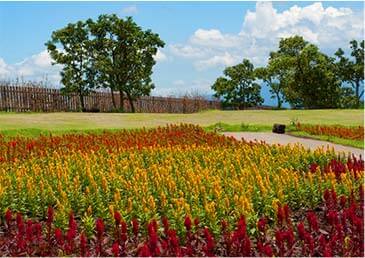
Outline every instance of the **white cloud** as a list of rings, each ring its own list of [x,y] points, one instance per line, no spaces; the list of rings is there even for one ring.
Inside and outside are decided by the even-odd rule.
[[[0,58],[0,79],[8,79],[21,78],[25,80],[43,81],[47,78],[50,83],[54,85],[58,85],[61,79],[59,73],[61,69],[61,65],[51,65],[52,60],[46,49],[41,52],[14,64],[7,64],[4,60]]]
[[[138,11],[137,6],[133,5],[129,6],[127,6],[122,9],[122,12],[125,14],[136,14]]]
[[[308,41],[316,44],[324,51],[331,54],[339,47],[348,48],[349,41],[353,39],[359,40],[363,38],[364,29],[363,20],[363,15],[348,8],[324,7],[321,2],[309,3],[307,6],[301,7],[294,5],[288,9],[281,12],[274,8],[272,2],[257,2],[255,11],[250,10],[245,13],[241,30],[235,34],[230,33],[225,33],[215,28],[209,29],[205,29],[199,28],[190,36],[185,44],[177,44],[170,46],[170,50],[173,55],[185,58],[191,59],[195,68],[198,70],[227,65],[231,65],[242,60],[244,58],[248,58],[256,65],[264,65],[267,61],[270,51],[277,49],[280,38],[296,35],[301,35]]]
[[[158,49],[156,55],[155,54],[154,58],[156,62],[161,62],[167,60],[167,58],[166,54],[163,53],[162,50]]]
[[[222,47],[224,48],[235,47],[239,46],[241,40],[238,36],[234,35],[226,34],[222,34],[219,30],[215,29],[206,30],[202,29],[198,29],[192,36],[190,39],[190,43],[193,44],[208,47]]]
[[[186,45],[186,46],[179,44],[173,44],[169,46],[169,50],[175,55],[180,57],[189,58],[199,58],[204,57],[207,53],[206,49],[205,49],[198,47],[193,47],[190,45]]]
[[[10,76],[11,74],[11,67],[9,67],[1,57],[0,59],[0,78],[6,78]]]
[[[216,55],[204,60],[197,61],[195,64],[195,67],[199,70],[203,70],[212,67],[219,66],[223,66],[223,67],[227,66],[231,66],[239,62],[241,60],[227,52],[223,53],[225,54],[220,55]]]

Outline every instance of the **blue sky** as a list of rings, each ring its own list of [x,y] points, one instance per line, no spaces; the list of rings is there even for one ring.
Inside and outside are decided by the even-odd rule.
[[[364,31],[364,2],[286,2],[114,2],[0,2],[0,78],[10,79],[21,76],[25,79],[40,80],[46,77],[53,85],[59,82],[59,67],[50,65],[50,59],[43,44],[50,38],[52,31],[61,28],[68,23],[95,17],[101,14],[117,13],[120,17],[132,16],[143,29],[150,29],[159,34],[166,44],[165,48],[161,49],[156,57],[157,63],[154,69],[153,79],[156,85],[153,95],[177,95],[194,91],[203,94],[211,94],[210,86],[221,73],[225,67],[239,63],[244,58],[248,58],[257,66],[265,65],[269,52],[277,47],[278,38],[298,34],[318,45],[323,51],[331,55],[339,46],[347,50],[350,39],[363,39]],[[267,88],[263,86],[263,93],[266,104],[275,104],[274,100],[271,100]]]

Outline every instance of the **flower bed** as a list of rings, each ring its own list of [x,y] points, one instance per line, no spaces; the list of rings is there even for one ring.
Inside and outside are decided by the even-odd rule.
[[[227,232],[234,230],[233,226],[244,217],[247,236],[241,232],[239,243],[255,245],[255,239],[262,233],[255,225],[262,216],[272,226],[281,207],[290,207],[296,217],[302,211],[322,207],[324,190],[331,189],[338,195],[351,198],[350,203],[356,200],[350,195],[363,184],[364,160],[353,157],[338,156],[331,150],[323,149],[311,152],[298,145],[292,146],[270,146],[264,143],[239,141],[213,133],[207,133],[199,127],[191,125],[173,125],[161,128],[82,135],[73,134],[54,137],[41,137],[37,139],[15,138],[10,141],[0,140],[0,209],[23,215],[7,230],[6,225],[0,241],[7,246],[1,253],[8,255],[43,255],[82,254],[83,245],[87,243],[89,255],[111,255],[114,251],[110,248],[117,240],[120,254],[134,255],[143,254],[159,255],[152,244],[144,245],[152,237],[161,250],[160,255],[178,255],[177,250],[188,256],[186,242],[186,217],[199,219],[199,230],[191,235],[198,239],[190,242],[200,246],[199,252],[191,255],[238,255],[238,250],[232,251],[223,243],[222,220],[227,226]],[[278,237],[269,229],[268,239],[261,239],[262,249],[252,250],[252,255],[259,255],[269,242],[274,255],[283,254],[273,244]],[[284,255],[303,255],[296,245],[291,254],[285,249]],[[116,216],[120,216],[121,233],[115,233]],[[133,225],[139,225],[138,239],[133,239]],[[31,250],[22,250],[32,241],[39,243]],[[40,239],[26,239],[28,224],[31,235]],[[122,238],[128,238],[126,250],[121,243]],[[164,231],[163,227],[167,222],[173,231]],[[169,251],[165,250],[163,239],[168,239]],[[315,211],[321,224],[322,213]],[[49,236],[53,239],[51,249]],[[157,221],[163,223],[156,228]],[[8,214],[9,221],[14,218]],[[209,239],[214,247],[210,248]],[[303,220],[294,218],[295,222]],[[349,255],[356,254],[350,250]],[[18,240],[19,231],[22,235]]]
[[[332,136],[345,139],[356,140],[364,140],[364,128],[363,126],[353,127],[347,127],[335,125],[334,126],[316,125],[311,125],[298,123],[297,122],[296,127],[297,130],[306,132],[312,135],[319,135]]]
[[[183,234],[179,237],[175,228],[171,227],[169,220],[164,216],[161,221],[152,220],[148,223],[145,230],[141,230],[137,220],[132,220],[129,224],[122,220],[121,215],[118,211],[114,211],[114,223],[107,227],[101,218],[95,221],[95,234],[89,237],[79,229],[72,212],[69,217],[68,229],[64,231],[54,226],[53,221],[54,212],[52,208],[48,209],[47,221],[43,223],[35,222],[31,220],[24,221],[21,214],[12,214],[9,209],[5,215],[5,222],[1,228],[4,233],[0,235],[0,251],[2,255],[13,256],[63,256],[68,255],[91,256],[233,256],[319,256],[330,257],[334,255],[339,256],[364,256],[364,241],[363,188],[361,187],[357,195],[352,194],[349,198],[342,196],[338,196],[334,190],[326,190],[323,197],[324,202],[314,210],[292,213],[287,205],[279,206],[275,221],[271,221],[266,217],[260,218],[255,226],[256,234],[249,236],[251,228],[247,227],[245,217],[241,215],[236,226],[232,230],[225,220],[221,220],[221,230],[217,237],[213,235],[212,230],[201,224],[197,218],[193,222],[189,216],[185,217]]]

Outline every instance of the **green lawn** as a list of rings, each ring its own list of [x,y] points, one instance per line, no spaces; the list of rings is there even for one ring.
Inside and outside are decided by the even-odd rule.
[[[281,123],[289,125],[292,122],[298,122],[310,124],[336,124],[348,126],[363,124],[364,114],[363,110],[256,110],[234,111],[207,111],[191,114],[174,114],[138,113],[134,114],[128,113],[124,114],[120,113],[12,113],[0,112],[0,133],[6,136],[22,135],[27,136],[33,136],[50,132],[56,134],[74,131],[80,131],[111,129],[153,127],[174,123],[191,123],[200,125],[212,130],[215,124],[220,123],[224,129],[235,131],[261,131],[270,130],[274,123]]]

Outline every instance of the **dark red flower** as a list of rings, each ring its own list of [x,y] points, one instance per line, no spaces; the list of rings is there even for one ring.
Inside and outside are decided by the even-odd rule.
[[[167,233],[169,229],[169,223],[168,219],[164,216],[163,218],[162,216],[162,222],[164,229],[165,234],[167,234]]]
[[[104,226],[103,220],[99,218],[96,221],[96,228],[97,234],[99,237],[103,235],[105,227]]]
[[[273,251],[270,245],[269,244],[265,244],[264,249],[264,254],[268,257],[273,257]]]
[[[58,245],[62,245],[63,243],[63,234],[61,229],[60,228],[56,228],[54,233],[56,241],[57,241]]]
[[[116,226],[119,226],[121,222],[121,215],[118,211],[114,211],[114,217]]]
[[[196,218],[195,217],[194,222],[195,227],[198,227],[200,222],[198,218]]]
[[[119,246],[118,242],[114,242],[112,246],[112,253],[114,257],[119,257],[120,255]]]
[[[138,253],[138,256],[143,257],[150,257],[151,255],[151,253],[147,244],[144,244],[140,249]]]
[[[192,224],[191,220],[189,216],[186,216],[185,218],[184,225],[187,231],[190,231],[191,230],[191,226]]]
[[[52,224],[54,219],[54,210],[50,205],[47,210],[47,222],[48,224]]]
[[[87,252],[87,238],[85,234],[83,233],[81,233],[80,238],[80,255],[82,256],[86,256]]]
[[[307,233],[304,226],[303,222],[300,222],[297,226],[298,234],[300,239],[304,240],[306,233]]]

